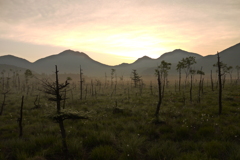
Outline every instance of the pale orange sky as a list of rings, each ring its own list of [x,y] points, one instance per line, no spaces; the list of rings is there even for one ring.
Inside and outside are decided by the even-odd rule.
[[[125,62],[130,63],[143,56],[146,55],[152,58],[157,58],[164,53],[176,49],[180,49],[205,55],[214,54],[240,42],[240,23],[239,19],[240,11],[240,0],[167,0],[169,1],[161,0],[40,0],[0,0],[0,55],[11,54],[28,60],[33,62],[40,58],[59,53],[67,49],[83,52],[87,54],[93,59],[105,64],[112,65],[116,65]]]

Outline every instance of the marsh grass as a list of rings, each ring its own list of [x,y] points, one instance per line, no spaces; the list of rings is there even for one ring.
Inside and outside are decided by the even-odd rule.
[[[23,118],[23,137],[18,139],[18,129],[17,120],[19,113],[20,102],[22,93],[16,93],[12,92],[6,100],[6,106],[2,116],[0,116],[0,159],[18,160],[19,159],[39,160],[66,159],[117,159],[124,160],[130,159],[175,160],[201,159],[205,160],[218,159],[240,159],[240,99],[239,86],[233,87],[229,85],[225,86],[223,94],[223,112],[221,116],[218,115],[217,92],[211,90],[210,86],[204,88],[204,93],[201,98],[201,104],[197,100],[197,86],[193,90],[193,102],[189,102],[189,94],[185,93],[186,102],[184,105],[182,92],[174,92],[174,86],[170,85],[166,90],[159,118],[162,123],[153,123],[154,119],[154,114],[157,103],[157,93],[156,84],[153,88],[153,95],[150,93],[149,86],[143,87],[141,95],[138,88],[129,89],[129,96],[127,92],[129,85],[120,86],[120,83],[115,94],[111,94],[113,90],[111,87],[98,89],[97,95],[93,96],[89,92],[86,99],[79,100],[79,90],[73,90],[73,95],[74,99],[71,99],[71,92],[67,93],[66,109],[68,108],[89,114],[89,120],[65,120],[65,125],[67,136],[67,141],[69,152],[67,156],[62,153],[61,140],[59,128],[57,124],[46,118],[47,114],[56,108],[55,103],[50,103],[44,95],[41,95],[40,108],[34,109],[34,101],[39,91],[34,92],[28,96],[24,103]]]

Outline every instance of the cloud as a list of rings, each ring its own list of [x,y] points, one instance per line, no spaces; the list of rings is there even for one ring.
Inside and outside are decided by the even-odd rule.
[[[165,1],[163,0],[124,0],[120,1],[104,0],[43,0],[39,1],[35,0],[9,0],[0,2],[0,38],[13,40],[42,45],[46,45],[59,46],[87,52],[115,54],[123,56],[134,57],[140,57],[146,54],[154,58],[158,57],[163,53],[172,50],[176,48],[180,48],[205,54],[214,54],[217,48],[224,48],[239,42],[240,30],[239,32],[240,23],[237,19],[240,14],[240,3],[236,0],[228,0],[216,1],[218,0],[202,1],[174,0]],[[216,47],[201,47],[210,45]]]

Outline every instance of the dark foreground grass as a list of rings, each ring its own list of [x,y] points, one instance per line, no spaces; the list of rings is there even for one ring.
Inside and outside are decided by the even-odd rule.
[[[29,95],[25,98],[23,115],[23,138],[18,138],[18,126],[17,122],[20,106],[21,94],[12,92],[8,97],[3,114],[0,118],[0,159],[19,160],[51,160],[68,159],[77,160],[81,159],[100,160],[102,159],[107,160],[150,160],[211,160],[220,159],[224,160],[229,159],[236,160],[240,160],[240,99],[239,86],[225,86],[223,98],[223,114],[218,116],[217,91],[210,91],[210,87],[205,87],[204,93],[201,98],[201,103],[198,103],[197,88],[195,88],[193,96],[193,102],[189,103],[188,92],[185,93],[186,103],[184,104],[182,93],[175,92],[173,88],[167,88],[163,103],[160,110],[160,123],[155,123],[154,114],[157,103],[156,86],[154,89],[154,94],[151,96],[149,87],[145,86],[141,92],[138,88],[131,88],[128,96],[127,90],[129,86],[124,85],[118,87],[116,93],[112,94],[113,88],[110,87],[98,89],[96,94],[89,93],[85,100],[79,100],[78,90],[73,90],[73,96],[68,92],[69,98],[66,103],[66,108],[83,112],[88,114],[89,120],[68,120],[64,121],[67,135],[67,141],[69,152],[68,156],[62,152],[61,135],[57,124],[46,118],[46,115],[54,109],[55,103],[49,103],[43,94],[40,102],[41,107],[37,109],[33,109],[36,92]]]

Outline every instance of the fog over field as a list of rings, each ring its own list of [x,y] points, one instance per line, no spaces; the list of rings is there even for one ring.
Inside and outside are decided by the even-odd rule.
[[[211,0],[205,1],[193,0],[54,0],[0,0],[0,160],[201,160],[240,160],[240,32],[240,0]]]

